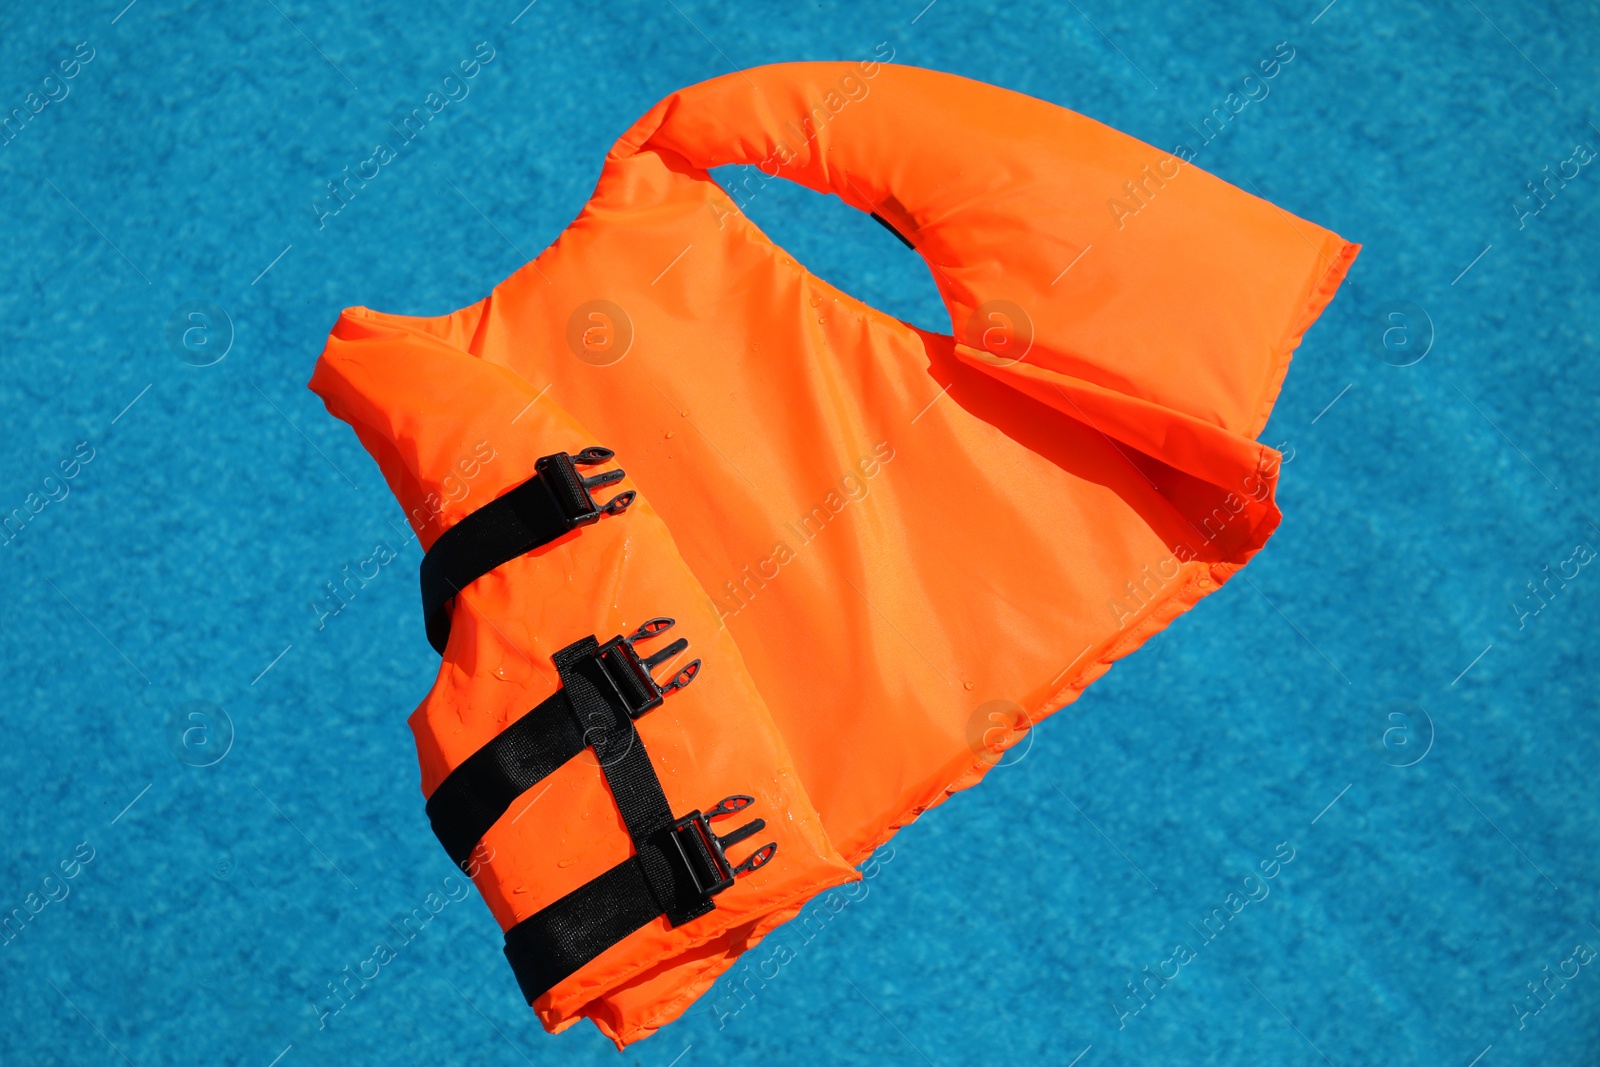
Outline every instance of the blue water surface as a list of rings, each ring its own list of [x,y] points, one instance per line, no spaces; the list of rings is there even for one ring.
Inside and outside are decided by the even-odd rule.
[[[17,514],[0,558],[1,811],[0,1064],[43,1064],[935,1064],[1593,1065],[1600,1055],[1600,864],[1594,640],[1600,620],[1597,294],[1600,11],[1585,3],[1315,1],[1271,4],[616,2],[97,2],[0,9],[0,110],[22,109],[0,139],[0,512]],[[1345,287],[1300,348],[1264,440],[1284,451],[1281,530],[1244,573],[1106,676],[987,778],[896,836],[858,897],[806,934],[781,930],[794,959],[734,970],[682,1021],[620,1055],[587,1024],[550,1038],[520,1000],[481,899],[450,899],[448,861],[427,829],[406,722],[436,671],[417,613],[414,541],[334,617],[310,606],[404,523],[373,462],[303,385],[340,307],[435,315],[474,302],[557,236],[588,198],[608,144],[663,94],[736,68],[783,60],[867,58],[883,45],[899,62],[960,73],[1078,110],[1164,148],[1191,142],[1202,167],[1366,246]],[[752,218],[820,275],[918,326],[950,328],[926,268],[890,235],[837,202],[773,183],[748,205]],[[412,144],[334,214],[325,191],[480,47],[493,57]],[[447,903],[357,997],[327,1017],[328,989],[434,892]],[[1232,93],[1249,100],[1208,144],[1196,132]],[[1290,49],[1265,91],[1245,76]]]

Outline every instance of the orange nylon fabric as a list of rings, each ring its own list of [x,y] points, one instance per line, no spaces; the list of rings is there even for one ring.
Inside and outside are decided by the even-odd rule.
[[[1340,284],[1358,246],[1104,125],[1046,102],[946,74],[874,63],[799,63],[757,68],[681,90],[651,109],[612,149],[590,204],[551,247],[472,307],[431,319],[346,310],[310,383],[376,458],[425,546],[456,521],[532,475],[537,456],[604,444],[626,470],[638,503],[478,579],[455,601],[450,642],[433,689],[411,718],[427,796],[453,767],[559,686],[549,654],[590,632],[603,640],[655,615],[672,615],[705,665],[700,678],[637,723],[677,814],[730,793],[754,794],[769,831],[777,858],[716,898],[717,911],[674,930],[658,919],[534,1002],[552,1032],[586,1016],[621,1047],[674,1019],[738,957],[813,895],[841,882],[900,826],[982,776],[1001,750],[1242,567],[1275,529],[1278,454],[1257,442],[1294,348]],[[863,304],[806,271],[746,218],[705,169],[742,162],[880,214],[927,260],[952,317],[954,337],[923,332]],[[485,837],[476,881],[504,929],[629,856],[629,838],[591,752],[534,788]]]

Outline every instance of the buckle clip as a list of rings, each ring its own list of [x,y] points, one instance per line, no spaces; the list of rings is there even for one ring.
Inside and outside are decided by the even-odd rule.
[[[655,667],[688,649],[688,640],[681,637],[648,656],[641,657],[635,646],[637,642],[653,638],[665,632],[675,624],[675,619],[657,616],[647,621],[626,637],[615,637],[600,646],[594,655],[606,680],[630,719],[636,720],[662,704],[667,695],[684,688],[698,676],[703,662],[698,658],[683,666],[664,684],[657,683],[651,673]]]
[[[705,812],[695,811],[671,824],[668,833],[698,893],[707,900],[731,887],[737,877],[758,869],[770,862],[778,849],[775,841],[762,846],[737,865],[731,863],[726,854],[727,848],[765,829],[765,820],[757,818],[719,837],[710,826],[711,821],[739,812],[755,803],[754,798],[746,795],[734,795],[725,798]]]
[[[568,530],[596,522],[603,515],[618,515],[625,511],[638,496],[635,490],[626,490],[602,505],[597,505],[590,490],[617,483],[626,473],[620,468],[585,476],[578,471],[578,467],[591,467],[608,462],[616,456],[612,450],[599,446],[591,446],[574,455],[561,452],[539,458],[535,464],[536,473],[543,476],[540,480],[566,520]]]

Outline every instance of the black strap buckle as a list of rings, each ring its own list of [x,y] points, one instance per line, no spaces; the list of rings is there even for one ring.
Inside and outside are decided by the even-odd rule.
[[[681,637],[648,656],[640,657],[635,643],[661,635],[675,624],[675,619],[658,616],[645,622],[630,635],[614,637],[591,654],[601,669],[590,676],[603,678],[628,717],[635,720],[662,704],[666,696],[687,686],[700,673],[702,661],[697,658],[680,669],[664,684],[657,683],[651,675],[653,668],[688,649],[688,641]]]
[[[667,695],[687,685],[700,671],[700,660],[689,663],[664,685],[657,685],[650,671],[687,648],[688,641],[680,639],[642,659],[633,644],[662,633],[674,625],[671,618],[652,618],[627,637],[615,637],[603,646],[591,635],[558,650],[552,657],[563,686],[455,767],[426,802],[428,815],[437,836],[457,865],[464,864],[485,833],[507,812],[515,800],[586,748],[593,748],[604,770],[621,772],[634,748],[644,751],[631,722],[662,703]],[[640,825],[642,834],[673,820],[664,795],[641,797],[625,791],[625,795],[649,806],[629,823]],[[575,703],[567,686],[574,685],[593,697]]]
[[[729,796],[705,812],[696,811],[653,832],[638,853],[514,925],[505,935],[505,952],[526,1000],[531,1003],[613,946],[662,915],[675,928],[717,909],[711,897],[728,889],[737,877],[767,865],[778,850],[776,842],[768,842],[736,866],[728,862],[726,848],[764,829],[764,820],[756,819],[720,838],[711,831],[709,822],[745,809],[755,802],[750,796]]]
[[[737,813],[754,804],[754,798],[746,795],[733,795],[725,798],[705,812],[695,811],[677,820],[662,831],[676,848],[667,852],[679,859],[700,896],[706,900],[733,886],[736,877],[758,869],[770,861],[777,851],[776,841],[763,845],[736,866],[726,856],[727,848],[765,829],[765,820],[757,818],[722,836],[715,834],[710,826],[711,820]]]
[[[544,486],[565,517],[568,530],[593,523],[603,514],[616,515],[626,510],[636,498],[636,491],[626,490],[603,505],[595,504],[591,490],[616,483],[625,476],[625,472],[619,468],[588,476],[582,476],[576,468],[594,466],[611,461],[615,454],[611,449],[592,445],[576,455],[560,452],[540,458],[535,463],[536,475],[542,475]]]
[[[505,563],[609,515],[622,514],[638,496],[634,490],[623,491],[602,505],[595,503],[591,490],[620,481],[626,474],[619,468],[584,477],[577,469],[609,462],[615,453],[603,447],[591,446],[574,455],[560,452],[537,459],[533,476],[467,516],[440,535],[421,561],[420,576],[425,622],[429,641],[441,655],[445,652],[450,630],[449,602],[471,583]]]

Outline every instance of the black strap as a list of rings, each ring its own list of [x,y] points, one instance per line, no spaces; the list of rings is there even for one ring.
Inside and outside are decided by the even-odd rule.
[[[641,849],[648,836],[673,821],[671,810],[644,745],[630,717],[615,706],[614,699],[608,700],[610,685],[599,657],[590,657],[561,667],[558,663],[564,689],[577,722],[595,753],[636,849]]]
[[[554,659],[564,686],[459,764],[431,794],[425,807],[435,833],[453,861],[463,869],[480,840],[525,792],[587,748],[592,746],[636,849],[654,832],[674,821],[671,810],[642,741],[626,709],[607,696],[608,681],[596,652],[599,643],[591,636],[560,651]]]
[[[739,812],[754,801],[749,796],[728,797],[707,813],[695,812],[656,831],[639,847],[636,854],[513,926],[505,935],[505,953],[528,1004],[614,945],[664,914],[674,928],[716,909],[712,897],[730,886],[736,876],[763,867],[777,851],[775,842],[764,845],[736,867],[728,863],[724,849],[764,829],[764,820],[756,819],[719,838],[709,830],[709,819]]]
[[[715,910],[713,897],[732,885],[736,876],[764,865],[776,853],[776,843],[768,843],[734,867],[724,849],[764,828],[764,819],[754,820],[719,838],[709,822],[746,809],[755,799],[742,795],[727,797],[711,808],[676,820],[634,721],[699,675],[699,659],[682,667],[664,687],[649,672],[688,646],[680,639],[641,659],[634,642],[660,635],[673,626],[672,619],[655,617],[629,635],[600,644],[592,635],[562,649],[552,657],[563,687],[462,762],[436,789],[426,805],[431,823],[453,860],[464,869],[480,839],[523,793],[587,747],[592,747],[635,847],[633,856],[519,923],[506,933],[506,954],[529,1003],[613,945],[662,915],[675,927]]]
[[[664,913],[650,889],[648,880],[636,855],[513,926],[505,935],[505,953],[527,1003],[532,1004],[537,998],[615,944]]]
[[[895,227],[879,214],[876,212],[872,212],[871,217],[891,233],[903,244],[909,249],[916,250],[916,246]]]
[[[521,795],[582,751],[587,744],[564,689],[556,691],[456,767],[434,791],[427,801],[426,810],[435,834],[457,866],[468,871],[468,859],[484,835]],[[556,653],[558,671],[563,657],[594,651],[599,645],[592,636]]]
[[[648,835],[673,820],[670,809],[633,721],[661,704],[668,694],[688,684],[698,673],[700,660],[686,664],[664,687],[656,684],[649,671],[688,646],[682,638],[641,659],[634,642],[656,637],[672,627],[673,619],[651,619],[627,638],[617,637],[603,645],[590,635],[556,652],[552,658],[563,687],[511,724],[456,767],[427,799],[426,812],[436,835],[456,865],[470,872],[468,860],[482,838],[522,795],[588,747],[593,747],[637,848]]]
[[[617,514],[626,509],[636,496],[632,490],[624,492],[602,507],[595,504],[589,490],[619,481],[625,474],[619,469],[588,477],[579,476],[575,467],[604,463],[614,457],[610,450],[593,446],[574,456],[562,452],[538,459],[534,477],[473,512],[440,535],[423,558],[420,575],[427,638],[438,653],[444,654],[450,630],[449,602],[470,583],[507,562],[559,538],[575,528],[595,522],[603,514]]]

